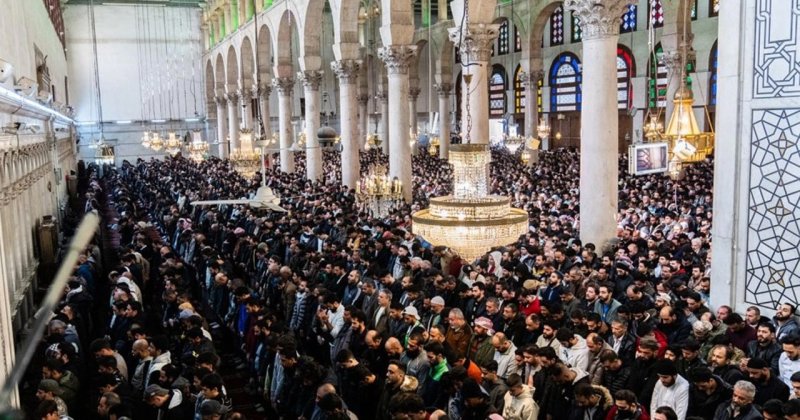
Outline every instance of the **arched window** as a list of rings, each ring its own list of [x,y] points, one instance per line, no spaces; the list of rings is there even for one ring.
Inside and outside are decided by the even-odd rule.
[[[521,76],[523,72],[521,67],[522,66],[518,65],[515,71],[514,81],[515,109],[515,113],[519,114],[524,112],[526,104],[526,96],[522,81],[521,80]]]
[[[710,55],[709,70],[710,74],[709,89],[709,105],[715,106],[717,102],[717,91],[718,81],[717,77],[718,67],[718,46],[716,40],[712,47]]]
[[[632,103],[633,90],[631,88],[631,80],[635,72],[635,66],[633,56],[631,52],[627,47],[618,44],[617,53],[617,64],[618,86],[618,109],[628,109]]]
[[[554,61],[550,71],[549,81],[551,92],[551,112],[580,110],[582,98],[581,87],[582,77],[581,64],[577,57],[571,53],[561,53]]]
[[[655,49],[655,55],[650,57],[648,69],[648,108],[662,108],[666,106],[667,76],[667,68],[660,59],[663,52],[660,42]]]
[[[633,5],[629,5],[626,11],[621,18],[620,31],[622,33],[632,32],[636,30],[637,26],[637,8],[635,4],[631,4]]]
[[[522,43],[521,36],[517,27],[514,24],[515,42],[515,46],[514,51],[517,52],[521,52],[522,48]]]
[[[551,36],[550,45],[562,45],[564,41],[564,23],[563,10],[562,6],[558,6],[554,11],[550,18],[550,24]]]
[[[504,19],[499,28],[498,39],[498,55],[504,55],[509,53],[509,24],[507,19]]]
[[[709,17],[713,17],[718,16],[719,12],[720,4],[720,0],[709,0]]]
[[[648,0],[648,9],[649,21],[650,27],[654,28],[658,28],[663,27],[664,21],[664,11],[662,3],[662,0]]]
[[[506,112],[506,99],[507,79],[505,69],[500,65],[494,64],[492,70],[492,75],[489,84],[489,114],[490,118],[502,118]]]
[[[571,42],[580,42],[582,39],[582,33],[580,25],[580,19],[576,16],[574,12],[571,12]]]

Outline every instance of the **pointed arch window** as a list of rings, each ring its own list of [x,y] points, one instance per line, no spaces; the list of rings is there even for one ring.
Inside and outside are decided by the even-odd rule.
[[[660,59],[663,53],[662,44],[657,44],[655,51],[655,55],[650,57],[648,72],[648,108],[662,108],[666,106],[667,76],[667,68]]]
[[[507,79],[505,69],[501,66],[497,64],[493,66],[492,74],[489,85],[489,114],[490,118],[502,118],[506,112],[506,99]]]
[[[633,56],[630,50],[622,45],[618,45],[617,52],[617,65],[618,87],[618,109],[627,109],[631,106],[633,97],[633,91],[631,87],[631,80],[635,72],[635,66]]]
[[[716,41],[712,47],[710,55],[709,72],[710,70],[709,93],[709,104],[713,106],[717,104],[718,71],[718,45]]]
[[[580,61],[573,53],[563,53],[556,57],[550,70],[549,78],[551,93],[551,111],[555,112],[564,111],[577,111],[581,110],[582,94],[581,86],[582,80],[582,73]]]
[[[498,55],[504,55],[509,53],[509,23],[507,19],[504,19],[499,28],[498,37]]]
[[[518,65],[515,71],[514,81],[515,109],[515,113],[519,114],[524,112],[526,104],[526,95],[524,87],[521,78],[522,72],[522,67]]]
[[[631,4],[633,5],[629,5],[626,11],[621,18],[620,31],[622,33],[634,32],[637,28],[637,8],[635,4]]]
[[[550,44],[551,46],[558,45],[563,45],[564,41],[564,15],[562,6],[558,6],[554,11],[550,18],[550,27],[551,37]]]
[[[648,9],[649,21],[650,27],[654,28],[658,28],[663,27],[664,21],[664,10],[662,0],[648,0]]]

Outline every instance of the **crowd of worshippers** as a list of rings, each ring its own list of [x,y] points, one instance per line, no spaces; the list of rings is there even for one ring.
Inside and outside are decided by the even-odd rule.
[[[255,191],[262,179],[243,180],[222,160],[197,163],[181,158],[127,163],[100,179],[90,170],[86,208],[118,214],[120,219],[104,221],[119,238],[118,267],[100,267],[100,247],[92,245],[81,257],[33,365],[34,386],[21,390],[31,418],[169,419],[242,419],[245,405],[265,419],[553,419],[800,419],[800,344],[800,332],[792,303],[780,303],[772,320],[753,307],[740,314],[710,295],[712,196],[712,161],[693,165],[680,182],[658,174],[635,178],[621,172],[617,239],[610,245],[583,243],[577,238],[579,154],[568,149],[540,153],[539,163],[530,168],[505,152],[494,150],[491,192],[507,195],[531,216],[530,230],[515,243],[493,250],[475,261],[464,261],[450,250],[432,245],[413,234],[410,212],[425,206],[427,198],[451,191],[450,168],[442,161],[422,154],[413,158],[415,201],[380,218],[361,210],[352,192],[339,185],[336,154],[325,153],[325,180],[311,182],[299,174],[267,170],[266,182],[281,198],[286,214],[232,205],[192,207],[193,200],[239,198]],[[375,153],[362,153],[362,172],[386,159]],[[246,378],[240,393],[232,398],[231,374]]]

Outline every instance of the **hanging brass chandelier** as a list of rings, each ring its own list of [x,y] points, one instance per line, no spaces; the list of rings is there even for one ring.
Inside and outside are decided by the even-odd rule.
[[[174,157],[181,151],[183,144],[181,140],[174,131],[168,132],[168,136],[164,146],[165,152],[169,154]]]
[[[387,174],[387,168],[383,165],[377,165],[372,167],[366,175],[360,180],[356,186],[356,198],[362,209],[369,212],[373,217],[383,217],[387,216],[390,210],[403,202],[403,186],[401,181],[395,177],[391,179]]]
[[[684,79],[674,98],[674,106],[670,120],[664,135],[669,140],[672,153],[684,163],[698,162],[704,160],[706,156],[713,153],[714,143],[714,133],[701,131],[696,120],[693,110],[693,94],[686,84]]]
[[[234,168],[239,174],[248,179],[254,177],[260,166],[260,154],[253,148],[253,131],[249,129],[242,129],[240,132],[240,147],[233,150],[230,154],[230,160]]]
[[[412,215],[414,233],[421,236],[434,245],[441,245],[451,248],[467,261],[474,261],[492,248],[514,242],[528,230],[528,216],[525,211],[510,207],[510,201],[507,197],[488,195],[489,173],[488,167],[491,157],[487,144],[463,144],[451,146],[449,162],[453,165],[454,181],[454,195],[432,198],[429,207]]]
[[[432,156],[436,156],[438,153],[438,147],[439,149],[441,143],[438,135],[433,135],[435,136],[432,136],[429,142],[428,151],[431,157]]]

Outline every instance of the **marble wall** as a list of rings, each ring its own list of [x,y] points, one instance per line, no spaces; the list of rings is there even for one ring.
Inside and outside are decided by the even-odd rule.
[[[779,302],[800,303],[800,182],[800,75],[800,61],[796,58],[800,29],[800,0],[754,0],[740,3],[725,3],[720,10],[720,28],[729,28],[719,42],[720,71],[717,116],[717,139],[715,185],[715,210],[712,284],[716,303],[732,302],[739,311],[753,304],[770,313]],[[716,301],[717,291],[725,292]]]

